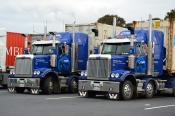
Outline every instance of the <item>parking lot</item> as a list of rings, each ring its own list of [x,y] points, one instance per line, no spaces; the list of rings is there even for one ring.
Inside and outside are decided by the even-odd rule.
[[[170,96],[157,96],[151,99],[140,98],[131,100],[129,101],[117,101],[109,100],[102,96],[98,96],[94,98],[84,98],[80,97],[76,94],[66,94],[68,93],[53,95],[30,95],[29,93],[21,94],[13,94],[9,93],[6,89],[0,89],[0,115],[3,116],[146,116],[150,115],[155,116],[174,116],[175,114],[175,98]]]

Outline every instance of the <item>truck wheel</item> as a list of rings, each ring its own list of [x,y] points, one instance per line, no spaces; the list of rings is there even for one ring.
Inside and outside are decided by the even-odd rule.
[[[70,83],[70,89],[71,93],[77,93],[78,89],[78,82],[74,79],[72,79]]]
[[[2,85],[3,89],[6,89],[7,87],[7,85]]]
[[[86,97],[93,98],[91,97],[95,97],[96,93],[95,95],[95,92],[92,91],[88,91]]]
[[[175,98],[175,88],[173,88],[173,95]]]
[[[132,82],[127,80],[125,81],[124,82],[122,85],[121,93],[122,97],[122,99],[127,100],[134,98],[133,97],[134,90],[132,89],[134,88],[132,83],[130,83]]]
[[[146,87],[145,96],[147,98],[152,98],[154,95],[154,84],[151,82],[149,82]]]
[[[50,76],[46,78],[43,83],[42,92],[45,94],[52,94],[53,92],[53,87],[54,89],[52,78]]]
[[[17,87],[15,89],[16,93],[24,93],[25,88]]]

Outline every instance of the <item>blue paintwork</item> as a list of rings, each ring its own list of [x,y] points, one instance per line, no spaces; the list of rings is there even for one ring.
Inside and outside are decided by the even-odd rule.
[[[145,56],[138,56],[135,61],[135,73],[146,73],[147,69],[147,57]]]
[[[154,46],[154,72],[160,73],[159,74],[160,77],[163,73],[163,60],[165,57],[164,46],[163,48],[164,42],[164,36],[163,32],[156,30],[152,30],[152,38]],[[145,29],[136,29],[135,32],[137,42],[145,42],[143,43],[148,44],[149,34],[149,30]],[[128,31],[124,31],[119,34],[125,37],[129,37],[130,36],[130,32]],[[145,68],[143,69],[142,69],[138,67],[136,67],[138,68],[134,70],[137,72],[138,71],[145,72]],[[147,65],[146,57],[144,58],[145,60],[145,65]]]
[[[128,70],[128,62],[127,64],[128,56],[126,55],[121,56],[117,55],[118,56],[112,55],[111,58],[111,65],[112,63],[111,68],[112,70],[110,71],[123,70]]]
[[[50,63],[50,55],[35,55],[33,61],[33,70],[36,71],[34,70],[40,71],[40,75],[37,76],[37,77],[42,78],[46,76],[49,73],[55,73],[69,76],[70,78],[71,74],[71,47],[73,39],[72,37],[72,33],[66,32],[62,32],[60,33],[56,33],[56,39],[60,41],[60,44],[56,46],[57,47],[52,49],[52,54],[56,54],[57,56],[57,61],[56,66],[55,68],[51,68]],[[77,52],[78,58],[78,70],[84,70],[86,69],[86,65],[88,57],[88,35],[83,33],[75,33],[75,40],[78,45],[78,54]],[[60,45],[62,45],[64,44],[68,45],[68,54],[61,54],[59,48]],[[52,39],[53,37],[54,36],[49,36],[49,39]],[[37,75],[33,75],[33,77],[36,77],[36,76]]]
[[[65,53],[64,55],[60,55],[60,58],[58,58],[57,66],[58,70],[58,72],[61,72],[63,74],[69,74],[71,71],[71,62],[69,56],[68,57]]]
[[[47,69],[45,68],[50,68],[50,56],[48,55],[35,55],[33,59],[33,68],[34,70],[42,68]]]
[[[86,65],[88,57],[88,35],[86,34],[77,32],[76,34],[75,32],[75,40],[78,45],[78,70],[86,70]],[[71,52],[71,46],[73,39],[72,35],[73,35],[72,33],[68,32],[60,32],[62,33],[57,33],[56,36],[60,38],[56,38],[61,42],[61,44],[67,43],[65,44],[69,45],[69,50],[68,59],[70,59],[71,54],[70,50]]]

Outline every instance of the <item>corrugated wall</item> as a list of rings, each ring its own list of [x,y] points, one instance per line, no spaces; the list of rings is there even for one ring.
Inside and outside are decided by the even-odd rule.
[[[24,40],[25,42],[24,36],[19,33],[11,32],[7,32],[6,52],[6,65],[7,67],[14,66],[15,58],[16,55],[23,54],[24,52]]]

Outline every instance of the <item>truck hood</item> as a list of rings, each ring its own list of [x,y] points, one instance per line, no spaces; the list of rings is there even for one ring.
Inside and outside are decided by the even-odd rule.
[[[112,55],[111,62],[112,66],[111,64],[111,71],[120,70],[128,70],[128,56],[120,56]]]
[[[50,68],[50,56],[48,55],[34,55],[33,60],[33,68],[36,69]]]
[[[23,55],[17,55],[16,59],[17,58],[28,58],[32,60],[33,66],[34,71],[36,69],[45,68],[49,68],[50,66],[50,56],[48,55],[38,55],[27,54]]]

